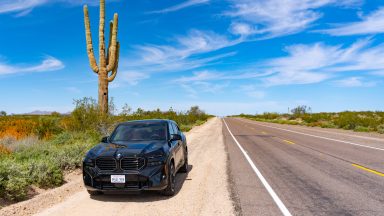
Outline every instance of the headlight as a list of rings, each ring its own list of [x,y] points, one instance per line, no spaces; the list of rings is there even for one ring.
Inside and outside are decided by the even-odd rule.
[[[152,152],[146,155],[146,157],[148,161],[147,165],[150,166],[155,166],[162,165],[164,162],[165,158],[165,154],[161,150],[157,150],[157,151]]]
[[[94,167],[95,165],[95,161],[91,159],[85,159],[83,162],[84,166]]]

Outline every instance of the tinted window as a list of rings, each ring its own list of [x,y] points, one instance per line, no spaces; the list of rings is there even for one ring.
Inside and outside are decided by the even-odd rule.
[[[111,140],[112,142],[117,141],[137,141],[160,140],[165,140],[166,138],[166,124],[164,123],[133,123],[129,124],[123,124],[117,127],[113,134],[112,133]]]
[[[169,133],[171,134],[175,134],[176,133],[173,126],[172,127],[172,123],[169,123]]]
[[[176,134],[180,133],[177,131],[179,131],[176,125],[177,124],[172,123],[173,129],[175,131],[175,135]]]

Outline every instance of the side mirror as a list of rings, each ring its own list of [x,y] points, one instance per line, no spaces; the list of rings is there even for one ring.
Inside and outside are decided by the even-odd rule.
[[[170,141],[173,141],[182,140],[182,139],[181,135],[177,134],[171,134],[171,136],[169,137],[171,137]]]
[[[105,136],[107,137],[103,137],[101,140],[101,142],[106,143],[108,143],[109,139],[109,136]]]

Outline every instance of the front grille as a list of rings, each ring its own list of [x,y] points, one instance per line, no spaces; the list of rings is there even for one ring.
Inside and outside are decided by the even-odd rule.
[[[139,170],[144,167],[145,162],[144,158],[128,157],[126,157],[121,160],[121,169],[126,170]]]
[[[97,158],[96,161],[96,165],[100,170],[107,171],[112,171],[116,169],[116,160],[113,158]]]

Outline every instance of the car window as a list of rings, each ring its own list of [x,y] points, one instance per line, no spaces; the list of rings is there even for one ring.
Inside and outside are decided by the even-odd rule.
[[[123,124],[118,126],[115,130],[111,137],[111,141],[113,142],[120,141],[137,141],[160,140],[165,140],[166,138],[166,124],[164,123],[132,123],[128,124]]]
[[[172,123],[173,130],[175,131],[175,134],[179,134],[179,131],[177,126],[175,125],[177,124]]]
[[[172,123],[167,124],[169,125],[168,129],[169,127],[169,133],[171,134],[175,134],[176,133],[173,126],[172,127]]]

